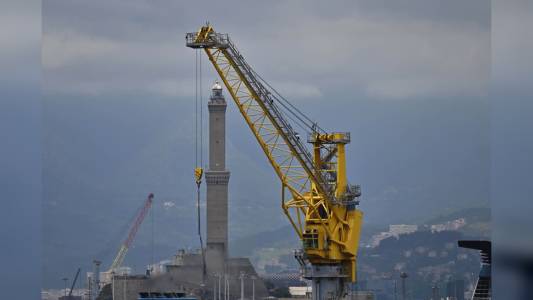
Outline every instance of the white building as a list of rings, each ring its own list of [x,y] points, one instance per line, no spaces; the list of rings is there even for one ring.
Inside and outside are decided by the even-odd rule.
[[[459,229],[466,225],[466,221],[464,218],[460,218],[455,220],[446,222],[446,223],[430,225],[432,226],[430,228],[432,232],[450,231],[454,231]]]
[[[289,286],[289,292],[292,298],[311,298],[312,288],[311,286]]]
[[[398,237],[403,234],[409,234],[418,231],[418,225],[399,224],[397,225],[389,225],[389,231],[393,236]]]
[[[382,232],[373,236],[370,241],[370,245],[371,247],[375,247],[379,246],[380,242],[385,239],[392,237],[399,238],[400,235],[405,234],[409,234],[418,231],[418,225],[400,224],[396,224],[394,225],[389,225],[389,231],[385,232]]]

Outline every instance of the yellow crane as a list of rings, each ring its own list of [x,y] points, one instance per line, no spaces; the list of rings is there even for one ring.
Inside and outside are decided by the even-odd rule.
[[[195,49],[203,49],[207,55],[282,183],[281,198],[281,206],[283,210],[302,242],[302,251],[297,251],[295,256],[302,266],[303,276],[313,281],[313,299],[338,299],[344,296],[346,282],[356,282],[357,255],[363,214],[357,207],[359,203],[360,186],[349,184],[346,175],[346,160],[345,147],[350,141],[350,134],[346,132],[326,132],[300,112],[267,83],[250,67],[227,34],[218,33],[208,24],[198,31],[186,34],[186,46]],[[311,144],[311,151],[303,144],[298,133],[287,120],[294,120],[310,129],[306,141]],[[286,197],[286,191],[290,192],[290,197]]]

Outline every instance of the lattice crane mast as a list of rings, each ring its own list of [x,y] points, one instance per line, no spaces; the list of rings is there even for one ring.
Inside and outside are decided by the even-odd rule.
[[[70,289],[68,295],[69,298],[72,297],[73,290],[76,284],[78,278],[81,271],[81,268],[78,268],[73,281]]]
[[[186,45],[191,48],[204,50],[228,90],[241,113],[282,183],[281,207],[303,243],[303,252],[298,252],[296,257],[302,266],[304,277],[313,279],[313,299],[338,299],[343,295],[345,282],[355,282],[357,255],[362,219],[362,212],[356,208],[359,203],[360,186],[347,184],[346,173],[345,145],[350,142],[350,134],[345,132],[327,133],[302,114],[294,113],[295,108],[257,74],[251,68],[226,34],[217,33],[210,25],[205,25],[198,32],[186,33]],[[294,117],[308,125],[310,129],[307,140],[312,146],[312,153],[302,142],[299,135],[289,122]],[[286,189],[292,197],[285,198]]]
[[[144,203],[144,204],[131,227],[127,237],[122,244],[108,271],[106,272],[110,273],[122,266],[123,261],[134,239],[136,234],[146,215],[150,209],[153,202],[154,194],[150,193]]]

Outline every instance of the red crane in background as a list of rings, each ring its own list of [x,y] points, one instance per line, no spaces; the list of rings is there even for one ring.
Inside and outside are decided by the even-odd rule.
[[[133,241],[138,230],[150,208],[153,202],[154,194],[150,193],[138,215],[133,224],[125,241],[124,241],[108,271],[110,273],[121,266],[127,252]]]

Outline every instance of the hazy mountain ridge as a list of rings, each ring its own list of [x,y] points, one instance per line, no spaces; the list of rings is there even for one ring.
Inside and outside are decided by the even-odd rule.
[[[466,237],[460,231],[445,231],[439,232],[419,231],[414,233],[402,235],[397,238],[391,237],[383,240],[378,247],[361,249],[359,256],[359,278],[367,283],[368,288],[374,289],[386,299],[393,299],[394,291],[394,280],[400,285],[399,273],[404,272],[408,274],[407,293],[416,299],[430,299],[432,292],[432,287],[437,286],[441,291],[445,291],[447,281],[457,279],[464,280],[466,289],[476,278],[474,274],[479,270],[480,261],[478,252],[457,247],[457,241]]]

